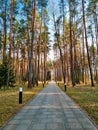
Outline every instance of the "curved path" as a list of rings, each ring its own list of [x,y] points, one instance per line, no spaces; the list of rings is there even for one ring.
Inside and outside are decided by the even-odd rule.
[[[71,100],[61,89],[57,87],[55,83],[52,82],[42,91],[32,100],[18,113],[1,129],[4,130],[98,130],[97,125],[80,109],[78,105]]]

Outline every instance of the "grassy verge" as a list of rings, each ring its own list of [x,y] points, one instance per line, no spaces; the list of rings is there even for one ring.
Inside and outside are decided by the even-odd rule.
[[[83,108],[94,121],[98,124],[98,85],[95,85],[95,87],[91,87],[90,85],[78,85],[80,86],[72,87],[67,87],[67,91],[66,92],[73,100],[79,104],[81,108]],[[64,91],[64,87],[63,84],[61,84],[59,85],[62,90]]]
[[[0,126],[1,126],[14,114],[28,102],[26,101],[28,101],[33,97],[40,91],[43,89],[42,85],[40,82],[39,87],[35,87],[31,89],[27,89],[27,85],[26,84],[24,85],[17,85],[17,87],[13,88],[11,88],[7,90],[3,91],[5,90],[0,90]],[[21,104],[18,103],[19,99],[19,87],[22,87],[23,89],[23,103]]]

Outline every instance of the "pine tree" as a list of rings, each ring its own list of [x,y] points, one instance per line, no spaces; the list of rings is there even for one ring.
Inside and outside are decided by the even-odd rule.
[[[0,87],[4,86],[4,89],[7,85],[7,79],[9,66],[8,63],[9,61],[7,59],[3,62],[4,63],[0,65]],[[9,80],[8,85],[10,87],[15,87],[15,77],[14,72],[12,68],[10,68],[9,76]]]

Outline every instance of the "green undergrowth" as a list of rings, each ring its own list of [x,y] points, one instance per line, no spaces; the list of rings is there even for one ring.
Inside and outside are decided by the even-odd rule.
[[[95,85],[95,87],[91,87],[90,85],[78,85],[74,87],[68,87],[67,85],[67,90],[66,92],[75,102],[79,104],[80,107],[84,109],[93,120],[98,124],[98,85]],[[64,92],[64,86],[63,84],[59,84],[59,86]]]
[[[18,85],[14,88],[10,88],[5,90],[4,89],[0,89],[0,127],[10,118],[19,110],[32,98],[37,94],[39,94],[37,93],[43,89],[43,87],[42,82],[41,84],[40,82],[38,87],[36,86],[31,89],[29,89],[27,88],[27,84],[20,84],[22,85],[16,84]],[[22,87],[23,89],[23,93],[22,104],[19,104],[19,88]]]

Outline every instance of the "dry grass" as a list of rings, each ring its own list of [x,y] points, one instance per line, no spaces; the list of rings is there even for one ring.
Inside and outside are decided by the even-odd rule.
[[[67,87],[67,92],[66,92],[71,98],[75,100],[75,102],[76,102],[87,112],[90,117],[92,117],[92,118],[98,125],[98,85],[95,85],[95,87],[91,87],[90,85],[80,85],[76,87]],[[64,90],[64,86],[61,84],[59,85],[62,90]]]
[[[35,87],[31,89],[27,89],[27,85],[26,84],[24,85],[17,85],[17,87],[13,88],[11,88],[7,90],[4,91],[3,89],[1,90],[0,91],[0,126],[1,126],[14,114],[25,105],[27,101],[28,101],[32,98],[40,91],[43,89],[42,84],[39,85],[39,87]],[[23,87],[23,103],[21,104],[17,103],[19,102],[19,87]]]

